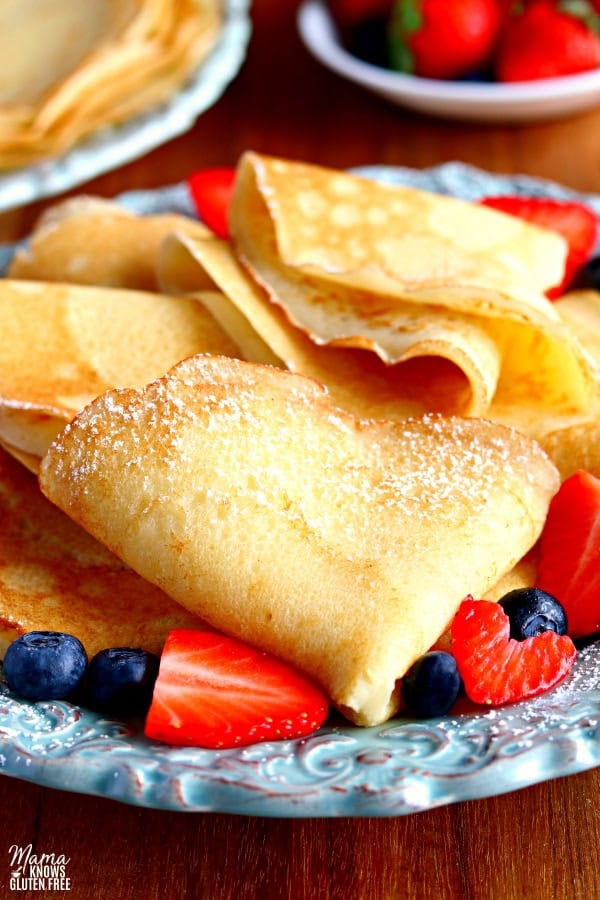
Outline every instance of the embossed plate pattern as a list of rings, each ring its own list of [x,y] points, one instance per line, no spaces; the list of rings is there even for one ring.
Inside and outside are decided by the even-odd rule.
[[[170,748],[145,740],[138,725],[125,725],[67,703],[47,702],[34,704],[16,699],[0,684],[0,772],[46,786],[106,797],[136,805],[179,811],[207,811],[278,817],[398,816],[464,800],[492,796],[600,765],[600,646],[592,645],[581,651],[573,671],[561,685],[541,697],[499,709],[467,712],[421,723],[400,718],[372,729],[358,729],[336,719],[308,739],[259,745],[228,751]],[[515,192],[561,198],[580,196],[555,184],[525,177],[511,178],[491,175],[456,162],[427,171],[376,167],[359,170],[367,176],[475,199],[483,194]],[[145,213],[169,208],[192,213],[189,195],[182,184],[154,192],[131,192],[119,199],[130,208]],[[585,197],[600,215],[600,197]]]

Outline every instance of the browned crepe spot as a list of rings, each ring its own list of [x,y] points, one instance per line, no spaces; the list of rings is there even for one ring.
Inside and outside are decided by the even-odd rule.
[[[0,450],[0,654],[17,635],[33,630],[55,630],[74,634],[82,641],[89,656],[109,646],[138,646],[159,653],[170,628],[201,626],[198,620],[132,571],[52,504],[40,493],[36,478]]]
[[[237,355],[239,351],[208,311],[195,300],[140,292],[4,279],[0,281],[0,315],[3,323],[0,332],[0,440],[26,453],[41,457],[57,432],[89,401],[111,387],[143,385],[183,358],[199,352]]]
[[[8,278],[53,282],[60,282],[152,291],[157,291],[155,266],[159,247],[167,235],[173,232],[180,232],[201,239],[211,234],[204,226],[190,218],[173,214],[150,216],[138,216],[128,212],[117,204],[89,197],[66,201],[50,208],[33,230],[26,247],[17,251],[7,271]]]

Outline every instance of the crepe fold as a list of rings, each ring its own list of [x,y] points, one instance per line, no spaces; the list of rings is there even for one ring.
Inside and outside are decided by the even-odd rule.
[[[566,251],[563,237],[480,205],[400,186],[393,186],[325,168],[247,153],[240,161],[230,215],[231,242],[234,255],[262,294],[262,303],[275,305],[290,325],[317,346],[367,351],[388,367],[399,368],[394,381],[398,405],[396,419],[415,409],[413,398],[418,395],[421,411],[435,410],[470,416],[487,416],[512,422],[535,435],[540,409],[566,416],[588,408],[599,381],[595,362],[563,323],[543,292],[562,278]],[[456,390],[453,397],[446,384],[452,368]]]
[[[314,380],[276,368],[223,357],[194,356],[142,390],[110,391],[89,404],[58,437],[42,462],[39,483],[47,496],[132,568],[212,626],[279,655],[317,680],[344,715],[365,726],[386,720],[398,709],[398,681],[416,658],[426,651],[446,628],[463,597],[470,592],[480,597],[531,548],[539,535],[551,497],[559,487],[556,469],[536,443],[512,430],[486,421],[430,416],[398,423],[357,419],[331,405],[326,390]]]
[[[33,281],[70,283],[148,291],[156,291],[156,260],[161,243],[167,235],[175,231],[201,239],[212,234],[205,226],[191,218],[179,214],[169,213],[142,216],[134,214],[115,202],[91,195],[82,195],[69,198],[49,207],[39,218],[25,245],[17,249],[7,269],[7,278]]]
[[[89,401],[109,388],[142,386],[185,357],[197,353],[238,355],[237,347],[202,304],[193,299],[122,289],[1,279],[0,287],[0,443],[33,471],[56,434]]]
[[[543,447],[552,457],[564,480],[579,469],[585,469],[600,478],[600,392],[595,397],[590,409],[566,421],[555,421],[540,434],[539,440]],[[555,306],[564,324],[579,340],[596,362],[600,366],[600,292],[593,290],[573,290],[556,301]]]
[[[314,378],[326,386],[335,403],[358,417],[400,419],[430,411],[452,413],[468,404],[471,393],[470,383],[461,368],[442,356],[416,356],[403,362],[402,366],[387,365],[378,355],[365,348],[316,343],[303,331],[292,324],[281,307],[267,298],[262,288],[252,279],[227,242],[216,240],[200,240],[180,233],[169,236],[161,247],[157,264],[157,278],[164,290],[196,297],[206,307],[239,347],[243,358],[252,361],[273,364]],[[216,290],[197,292],[208,276]],[[459,355],[462,336],[457,333],[454,351]]]

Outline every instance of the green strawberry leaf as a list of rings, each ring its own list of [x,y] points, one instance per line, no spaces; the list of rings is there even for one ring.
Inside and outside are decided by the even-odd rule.
[[[586,0],[560,0],[556,5],[558,11],[564,13],[580,20],[591,31],[600,34],[600,18],[591,4]]]
[[[405,36],[418,31],[422,27],[423,23],[422,3],[421,0],[397,0],[392,15],[392,28],[398,31]]]
[[[389,55],[392,68],[397,71],[409,73],[414,72],[414,56],[407,43],[407,37],[419,31],[423,24],[422,4],[421,0],[397,0],[393,9],[388,30]]]

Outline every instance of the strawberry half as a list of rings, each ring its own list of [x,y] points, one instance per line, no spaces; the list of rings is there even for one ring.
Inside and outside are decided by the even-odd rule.
[[[600,20],[593,4],[583,0],[530,0],[526,3],[514,4],[502,33],[495,55],[495,75],[499,82],[524,82],[541,79],[566,76],[597,69],[600,64]]]
[[[510,621],[500,605],[495,602],[468,597],[462,603],[453,621],[451,630],[453,654],[468,697],[475,703],[495,706],[517,701],[543,693],[561,681],[571,669],[576,656],[576,649],[570,637],[549,631],[521,641],[510,639]]]
[[[214,168],[201,170],[191,174],[188,178],[188,185],[197,212],[201,220],[221,239],[229,238],[228,214],[234,186],[236,171],[230,168]]]
[[[396,0],[389,24],[389,41],[392,67],[398,71],[411,73],[421,77],[440,79],[455,79],[483,69],[488,65],[503,21],[503,14],[497,0]]]
[[[235,639],[213,632],[189,630],[174,630],[169,634],[162,653],[159,672],[145,726],[145,736],[173,745],[224,749],[268,741],[302,737],[317,730],[328,716],[328,702],[322,692],[303,676],[276,658]]]
[[[594,210],[576,201],[562,201],[544,198],[529,198],[509,195],[486,197],[479,201],[484,205],[518,217],[538,226],[558,233],[567,241],[568,250],[564,276],[560,284],[547,290],[547,296],[552,299],[559,297],[566,291],[579,270],[591,256],[600,235],[598,220]]]
[[[540,554],[535,585],[556,597],[566,612],[569,633],[575,637],[587,636],[600,630],[600,480],[587,472],[580,470],[565,480],[552,500],[540,542]]]

